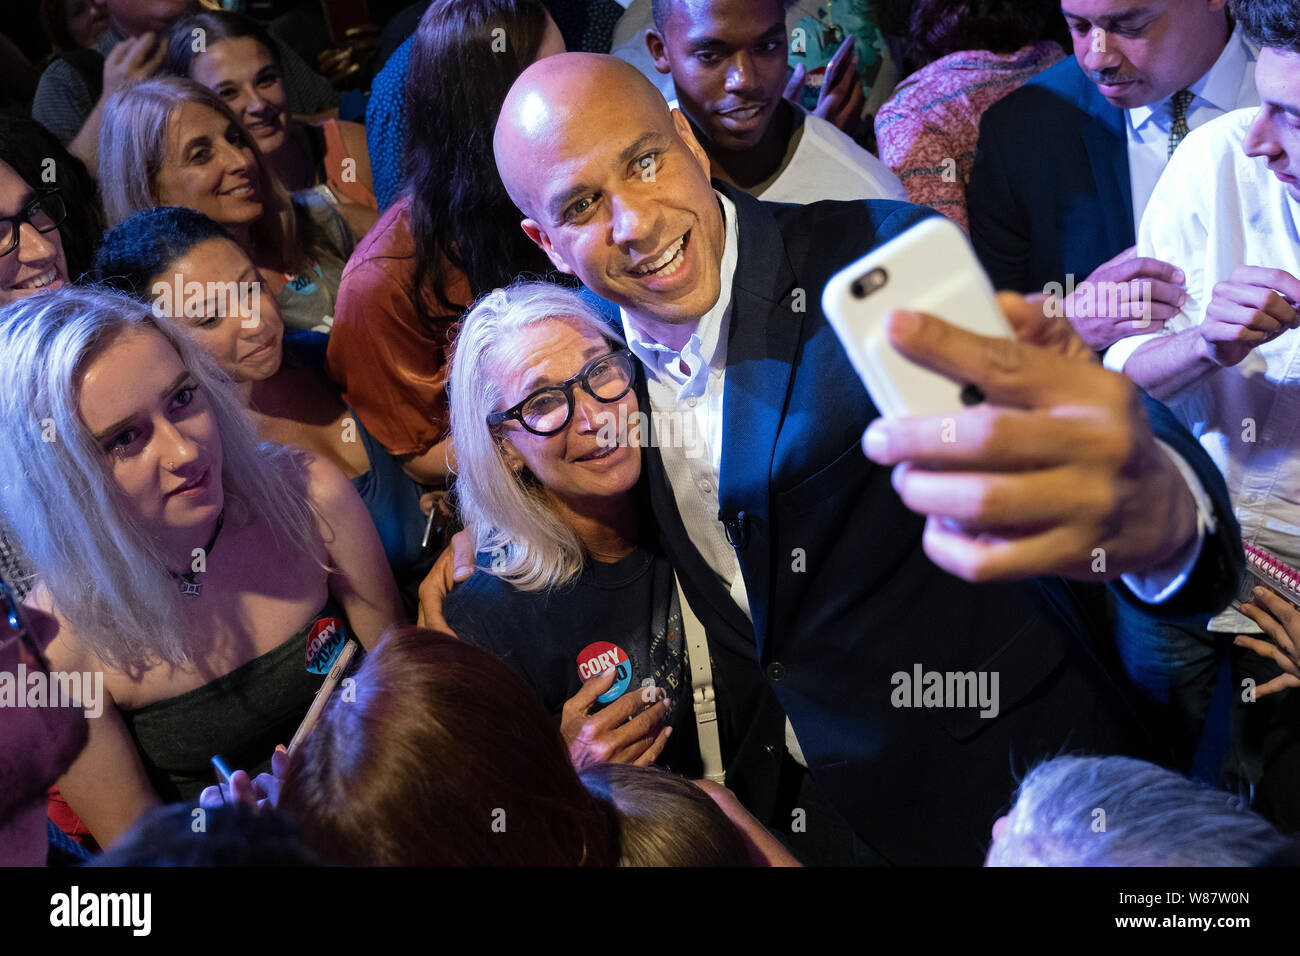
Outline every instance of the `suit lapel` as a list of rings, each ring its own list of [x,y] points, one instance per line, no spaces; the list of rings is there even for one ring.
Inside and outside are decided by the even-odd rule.
[[[768,520],[770,479],[778,434],[798,350],[807,296],[820,295],[820,290],[795,290],[795,278],[778,224],[765,205],[738,190],[720,187],[735,204],[738,218],[738,257],[733,283],[732,314],[728,332],[721,465],[720,509],[724,518],[735,518],[743,506],[748,519]]]
[[[1104,226],[1109,248],[1120,250],[1128,248],[1134,243],[1135,231],[1132,209],[1131,186],[1123,111],[1107,103],[1096,90],[1095,86],[1086,79],[1085,102],[1081,104],[1089,116],[1081,131],[1103,210]]]

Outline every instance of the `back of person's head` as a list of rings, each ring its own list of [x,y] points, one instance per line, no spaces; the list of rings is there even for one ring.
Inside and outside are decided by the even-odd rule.
[[[312,235],[304,233],[303,217],[297,214],[286,190],[272,172],[258,146],[244,135],[239,120],[220,96],[191,79],[167,75],[130,85],[111,96],[105,105],[99,140],[99,172],[106,223],[111,229],[135,213],[162,204],[156,180],[168,159],[172,115],[185,104],[195,104],[215,111],[243,136],[243,145],[251,152],[256,166],[263,212],[249,229],[257,248],[285,258],[286,265],[300,265],[304,251],[300,244],[311,245]]]
[[[1268,821],[1240,805],[1236,797],[1147,762],[1120,756],[1062,756],[1041,763],[1022,780],[1014,806],[995,828],[995,839],[985,862],[989,866],[1255,866],[1287,842]]]
[[[181,206],[158,206],[135,213],[106,233],[95,258],[94,278],[97,282],[146,302],[150,297],[154,278],[162,274],[174,263],[186,256],[195,246],[212,239],[234,240],[223,227],[200,212]]]
[[[522,272],[548,273],[549,262],[519,227],[519,214],[498,177],[492,146],[494,125],[513,81],[536,57],[546,32],[548,15],[540,0],[435,0],[424,13],[415,35],[405,89],[407,137],[404,171],[411,208],[411,228],[416,247],[413,295],[419,309],[431,308],[430,295],[444,314],[461,312],[465,303],[453,302],[440,260],[444,255],[466,275],[474,295],[507,283]]]
[[[203,9],[177,18],[171,22],[165,39],[166,47],[162,62],[159,68],[162,73],[188,78],[193,60],[209,47],[224,40],[244,38],[251,38],[265,48],[278,69],[281,65],[279,51],[270,34],[261,24],[251,18],[230,11]]]
[[[295,816],[304,840],[325,861],[355,865],[611,865],[615,853],[610,815],[583,787],[571,765],[557,725],[528,685],[496,656],[446,635],[414,627],[390,630],[362,662],[353,679],[334,692],[315,730],[292,756],[278,805]]]
[[[39,192],[50,189],[58,190],[66,209],[66,218],[59,229],[70,280],[74,281],[90,269],[95,250],[104,227],[104,218],[95,182],[80,160],[70,154],[56,136],[35,120],[9,112],[0,112],[0,160],[8,164],[30,187]]]
[[[316,866],[319,861],[301,845],[292,820],[271,808],[255,809],[239,801],[212,809],[199,808],[186,804],[172,804],[155,808],[144,815],[103,854],[95,858],[91,865],[102,867],[173,866],[218,867],[279,866]]]
[[[1060,3],[1056,0],[914,0],[905,4],[894,4],[882,27],[887,33],[901,36],[909,62],[916,68],[953,53],[964,51],[986,51],[1008,55],[1026,46],[1050,39],[1062,40]]]
[[[606,338],[617,349],[615,333],[579,294],[548,282],[521,282],[483,295],[462,321],[448,375],[451,431],[457,455],[457,503],[465,526],[475,529],[476,550],[499,552],[491,572],[524,591],[561,585],[580,573],[586,556],[572,527],[556,514],[547,492],[526,468],[517,470],[508,463],[502,445],[503,427],[486,424],[488,414],[508,405],[502,383],[504,370],[525,365],[534,357],[519,352],[523,333],[534,325],[563,320],[590,336]]]
[[[1229,9],[1248,40],[1261,47],[1274,49],[1291,54],[1300,54],[1300,0],[1230,0]]]
[[[25,555],[80,640],[110,665],[120,669],[162,659],[180,665],[191,662],[197,646],[187,622],[194,613],[170,577],[162,545],[145,529],[144,520],[114,477],[113,458],[83,420],[79,403],[84,369],[127,333],[160,335],[172,348],[210,407],[220,444],[221,478],[228,525],[239,525],[257,516],[275,533],[314,554],[317,534],[294,451],[275,446],[262,447],[229,381],[177,323],[160,318],[138,300],[97,286],[68,287],[30,295],[0,309],[0,446],[0,510]]]
[[[583,771],[581,777],[588,790],[615,808],[618,819],[619,865],[627,867],[649,866],[680,867],[748,866],[751,862],[747,847],[739,832],[716,802],[691,781],[659,768],[618,764],[597,764]]]

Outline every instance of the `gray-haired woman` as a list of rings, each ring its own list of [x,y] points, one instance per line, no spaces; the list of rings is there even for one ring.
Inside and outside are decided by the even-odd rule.
[[[607,324],[577,295],[553,284],[532,281],[492,292],[477,303],[464,320],[450,370],[452,440],[457,454],[457,496],[463,520],[474,536],[479,568],[444,599],[443,616],[459,636],[500,655],[529,681],[555,716],[579,766],[589,759],[650,764],[662,754],[678,770],[699,773],[682,627],[672,567],[656,549],[647,508],[637,506],[642,454],[635,443],[638,408],[635,390],[635,361]]]

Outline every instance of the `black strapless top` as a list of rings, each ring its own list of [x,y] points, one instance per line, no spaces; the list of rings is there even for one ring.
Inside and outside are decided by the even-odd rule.
[[[166,802],[195,800],[203,788],[217,781],[209,758],[219,754],[231,769],[244,769],[252,776],[270,769],[270,757],[277,743],[287,745],[310,706],[325,676],[307,671],[307,642],[317,622],[332,617],[347,625],[343,614],[331,598],[306,626],[277,647],[197,689],[121,714],[159,797]]]

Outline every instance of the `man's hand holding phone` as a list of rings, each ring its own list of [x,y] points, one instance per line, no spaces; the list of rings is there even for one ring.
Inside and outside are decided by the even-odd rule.
[[[880,464],[896,466],[893,483],[908,508],[927,517],[923,546],[933,562],[969,582],[1056,574],[1088,580],[1111,579],[1126,573],[1157,568],[1174,557],[1197,533],[1195,500],[1180,472],[1154,439],[1138,392],[1128,379],[1104,369],[1046,314],[1042,302],[1002,293],[997,301],[1014,331],[1015,340],[977,335],[925,314],[894,311],[887,318],[889,340],[905,357],[958,383],[978,386],[986,401],[939,417],[876,419],[863,435],[866,456]]]

